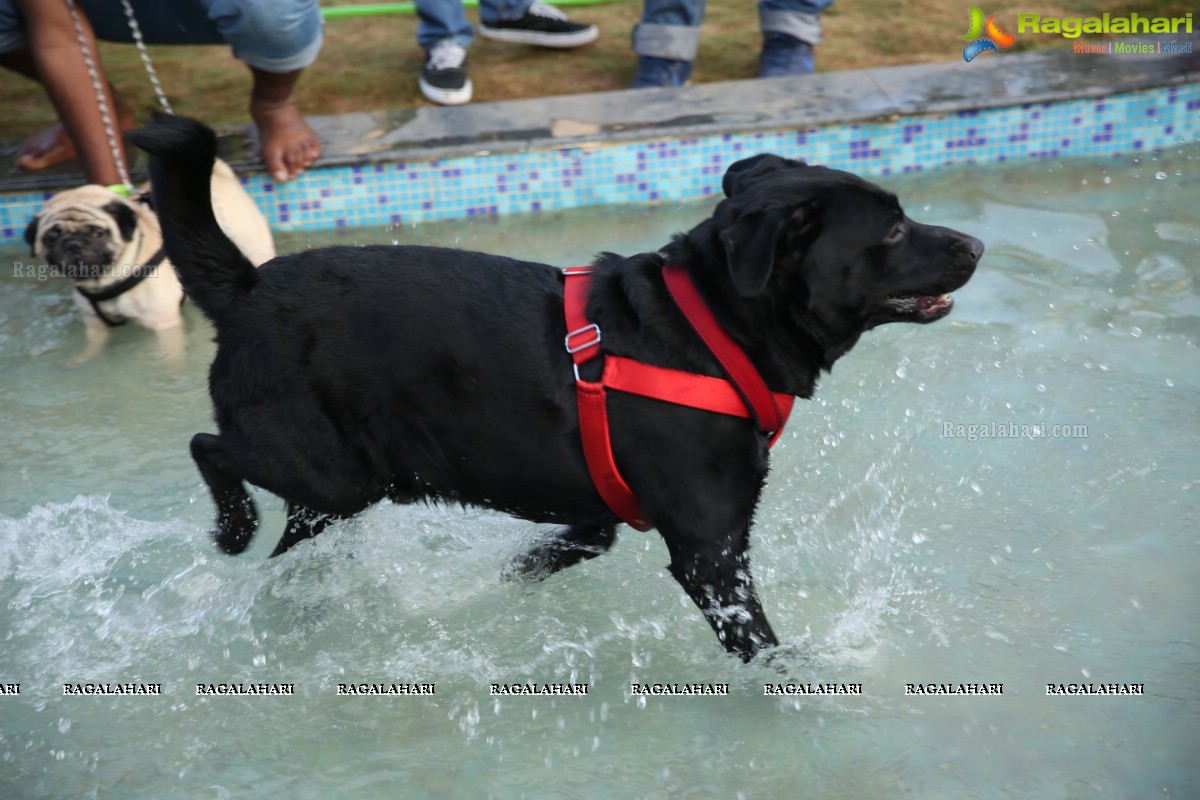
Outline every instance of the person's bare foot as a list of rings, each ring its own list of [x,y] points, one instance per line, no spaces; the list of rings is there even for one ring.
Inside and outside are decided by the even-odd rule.
[[[321,146],[319,138],[306,122],[300,112],[294,96],[289,96],[286,100],[274,102],[252,95],[250,112],[258,128],[261,150],[261,157],[273,179],[277,181],[285,181],[294,178],[315,161],[320,154]]]
[[[28,171],[38,171],[73,159],[78,155],[75,145],[62,123],[55,124],[27,139],[24,143],[16,160],[17,168]],[[110,84],[117,112],[118,131],[121,135],[134,127],[134,115],[131,108]]]

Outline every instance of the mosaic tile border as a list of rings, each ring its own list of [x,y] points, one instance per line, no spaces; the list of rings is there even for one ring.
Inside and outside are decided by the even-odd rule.
[[[596,145],[425,161],[316,169],[287,184],[278,184],[259,174],[242,179],[275,230],[285,231],[409,225],[432,221],[566,209],[603,204],[640,205],[696,199],[718,192],[725,167],[738,158],[765,151],[875,177],[953,165],[1043,158],[1113,156],[1163,149],[1200,138],[1200,82],[1102,97],[907,117],[888,121],[769,132],[737,133],[658,141]],[[52,191],[0,197],[0,245],[19,242],[28,221]]]

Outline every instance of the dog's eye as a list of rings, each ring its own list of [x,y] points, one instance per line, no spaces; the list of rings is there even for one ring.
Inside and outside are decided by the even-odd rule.
[[[50,243],[55,241],[60,237],[61,233],[60,229],[56,228],[51,228],[42,235],[42,239],[43,243]]]
[[[902,240],[907,232],[907,227],[903,221],[896,223],[886,237],[884,238],[883,243],[887,245],[893,245]]]
[[[87,233],[91,238],[100,238],[107,235],[108,231],[106,229],[96,226],[88,226]]]

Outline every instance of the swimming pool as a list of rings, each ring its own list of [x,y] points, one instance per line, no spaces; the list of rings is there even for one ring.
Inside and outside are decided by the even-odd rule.
[[[950,318],[929,327],[886,326],[869,334],[796,412],[778,449],[753,536],[754,570],[769,618],[791,652],[788,675],[724,656],[703,619],[662,568],[668,560],[658,536],[624,529],[612,553],[534,586],[503,583],[499,569],[536,535],[536,526],[472,509],[380,506],[271,562],[264,559],[283,523],[278,501],[259,494],[263,534],[242,558],[221,557],[206,541],[212,505],[186,450],[191,434],[212,428],[205,385],[211,330],[188,308],[188,356],[180,369],[161,362],[151,334],[124,329],[96,362],[65,369],[84,337],[64,285],[0,278],[0,396],[6,409],[0,536],[0,683],[21,683],[20,696],[0,696],[0,793],[5,796],[234,797],[1031,797],[1196,796],[1200,706],[1196,682],[1200,402],[1199,148],[1194,145],[1136,158],[1040,162],[884,177],[915,219],[957,227],[986,241],[989,250]],[[327,234],[320,240],[433,243],[510,253],[566,266],[602,249],[646,250],[702,217],[705,204],[551,214]],[[294,683],[292,697],[197,697],[196,683]],[[160,697],[64,696],[64,683],[160,682]],[[491,683],[588,683],[585,697],[492,697]],[[341,697],[339,683],[435,683],[433,696]],[[764,698],[764,683],[861,684],[860,695]],[[631,683],[728,684],[728,697],[635,696]],[[1047,696],[1047,684],[1143,685],[1142,696]],[[1003,684],[1001,695],[906,694],[907,685]],[[295,233],[283,250],[318,242],[315,234]]]

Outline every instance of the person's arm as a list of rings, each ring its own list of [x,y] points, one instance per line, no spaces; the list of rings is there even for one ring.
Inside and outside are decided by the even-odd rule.
[[[74,142],[88,180],[101,185],[120,184],[121,179],[104,126],[92,78],[89,74],[66,0],[51,3],[44,0],[14,0],[24,18],[31,54],[38,71],[38,75],[64,126]],[[112,117],[111,127],[116,132],[118,151],[121,147],[113,100],[96,52],[93,30],[78,5],[76,10],[98,74],[99,82]]]

